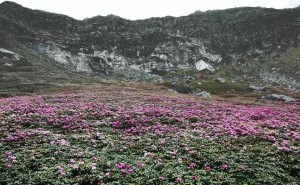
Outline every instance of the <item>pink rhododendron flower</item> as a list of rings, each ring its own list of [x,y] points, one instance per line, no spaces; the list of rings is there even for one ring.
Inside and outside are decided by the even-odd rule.
[[[126,165],[123,163],[119,163],[115,165],[118,169],[121,169],[126,168]]]
[[[222,166],[222,170],[227,170],[228,169],[228,165],[224,164]]]
[[[189,164],[189,168],[192,169],[196,166],[196,164],[192,162],[192,163]]]
[[[210,171],[211,170],[210,166],[206,166],[205,169],[206,171]]]
[[[73,165],[73,169],[76,170],[80,169],[79,168],[79,166],[77,165]]]
[[[161,181],[163,181],[165,178],[162,176],[160,176],[159,179]]]
[[[163,164],[161,159],[158,159],[157,162],[157,166],[161,166]]]
[[[277,146],[278,150],[283,151],[289,151],[289,148],[287,147],[278,147]]]
[[[97,164],[95,163],[91,163],[90,166],[92,170],[95,170],[97,168]]]
[[[74,159],[70,159],[69,163],[71,164],[75,163],[75,160]]]
[[[57,166],[58,171],[60,175],[65,176],[67,174],[63,171],[65,170],[60,166]]]
[[[139,168],[140,168],[144,166],[143,164],[139,163],[135,165]]]
[[[177,176],[176,182],[178,183],[182,183],[183,182],[182,178],[178,177]]]
[[[191,177],[194,182],[197,178],[197,175],[196,177],[195,175]]]
[[[62,139],[59,141],[61,146],[68,146],[70,144],[64,139]]]

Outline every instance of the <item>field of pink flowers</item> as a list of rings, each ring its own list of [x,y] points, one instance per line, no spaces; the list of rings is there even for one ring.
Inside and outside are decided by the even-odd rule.
[[[201,100],[189,95],[181,95],[163,91],[148,91],[140,89],[130,89],[108,86],[98,86],[85,90],[81,90],[71,93],[67,92],[43,95],[13,97],[0,99],[0,185],[17,184],[140,184],[300,184],[300,105],[268,102],[248,104],[240,104],[236,102],[224,102],[213,100]]]

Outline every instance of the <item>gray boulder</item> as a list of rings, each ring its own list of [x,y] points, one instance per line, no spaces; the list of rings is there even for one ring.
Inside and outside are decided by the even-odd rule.
[[[223,78],[217,78],[217,80],[216,81],[221,83],[225,83],[227,81]]]
[[[200,92],[195,95],[198,96],[204,99],[209,99],[213,96],[208,92],[205,91],[201,92]]]
[[[284,95],[270,94],[272,95],[262,96],[262,99],[268,100],[279,101],[289,102],[293,102],[297,101],[293,98],[289,96]]]
[[[250,85],[249,88],[253,90],[254,91],[260,91],[264,90],[265,87],[262,87]]]

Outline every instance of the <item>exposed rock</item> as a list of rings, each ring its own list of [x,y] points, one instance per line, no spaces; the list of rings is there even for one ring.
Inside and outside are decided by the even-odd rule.
[[[289,96],[284,95],[270,94],[272,95],[262,96],[262,99],[277,101],[292,102],[296,101],[295,99]]]
[[[22,56],[18,54],[11,51],[7,50],[3,48],[0,48],[0,52],[5,54],[9,54],[14,56],[16,60],[20,60],[20,59]]]
[[[225,83],[227,81],[223,78],[217,78],[217,80],[216,81],[221,83]]]
[[[89,76],[110,76],[123,70],[132,69],[148,73],[150,78],[152,74],[162,74],[172,71],[183,70],[193,73],[197,70],[202,76],[220,72],[230,79],[264,85],[277,85],[294,89],[300,85],[300,65],[299,61],[300,43],[300,9],[285,9],[281,10],[266,8],[236,8],[203,12],[196,12],[188,16],[176,17],[152,18],[144,20],[130,21],[114,15],[93,17],[80,21],[67,16],[29,9],[12,2],[5,2],[0,5],[0,48],[20,48],[17,53],[1,49],[0,54],[10,54],[16,59],[22,56],[33,56],[48,61],[47,65],[57,65],[51,63],[54,59],[59,66],[63,66],[68,70],[88,73]],[[9,61],[5,59],[0,66],[9,71],[9,67],[3,65]],[[135,79],[124,74],[124,78]]]
[[[196,67],[196,68],[198,71],[207,70],[212,71],[210,72],[215,72],[215,69],[209,64],[202,60],[199,61],[195,63]]]
[[[264,90],[265,87],[261,87],[252,85],[250,85],[249,88],[255,91],[260,91]]]
[[[212,97],[210,93],[205,91],[201,92],[200,92],[196,94],[196,96],[206,99],[210,99]]]
[[[167,91],[174,94],[178,94],[178,92],[172,89],[167,89]]]
[[[13,64],[9,63],[5,63],[4,66],[13,67]]]

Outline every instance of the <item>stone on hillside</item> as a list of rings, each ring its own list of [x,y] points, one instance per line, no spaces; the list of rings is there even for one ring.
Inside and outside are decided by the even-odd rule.
[[[178,92],[172,89],[167,89],[167,91],[171,93],[178,94]]]
[[[12,67],[14,65],[10,63],[5,63],[4,66]]]
[[[225,83],[227,81],[223,78],[217,78],[217,80],[216,81],[221,83]]]
[[[265,88],[263,87],[262,87],[250,85],[249,88],[253,90],[254,91],[261,91]]]
[[[201,92],[200,92],[195,95],[205,99],[208,99],[212,97],[210,93],[205,91]]]
[[[200,61],[196,62],[195,67],[196,65],[196,68],[198,71],[207,70],[211,72],[215,72],[215,70],[212,65],[209,64],[202,60],[198,60]]]
[[[277,101],[292,102],[296,101],[295,99],[289,96],[284,95],[270,94],[272,95],[262,96],[262,99]]]
[[[16,60],[20,60],[20,59],[22,56],[18,54],[11,51],[7,50],[3,48],[0,48],[0,52],[5,54],[9,54],[14,56]]]

